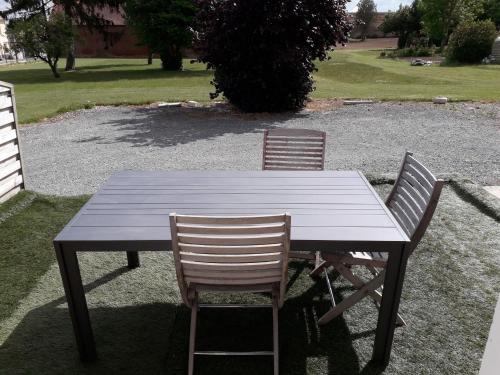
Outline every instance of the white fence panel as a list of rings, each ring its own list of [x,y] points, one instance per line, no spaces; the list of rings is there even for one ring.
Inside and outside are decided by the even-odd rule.
[[[21,150],[19,144],[19,135],[13,85],[0,81],[0,203],[5,201],[24,188],[24,184],[23,171],[21,159]]]

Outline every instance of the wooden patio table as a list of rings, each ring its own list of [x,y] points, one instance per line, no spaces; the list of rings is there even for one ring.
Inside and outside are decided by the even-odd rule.
[[[53,241],[80,356],[83,361],[92,361],[97,357],[94,339],[77,257],[78,251],[126,251],[130,269],[139,266],[138,251],[171,251],[169,213],[208,215],[253,215],[289,212],[292,216],[291,250],[337,252],[360,251],[389,252],[382,302],[379,313],[372,359],[385,366],[389,361],[400,298],[408,255],[407,246],[409,240],[381,199],[360,171],[180,171],[158,172],[124,171],[112,175],[102,188],[89,200]]]

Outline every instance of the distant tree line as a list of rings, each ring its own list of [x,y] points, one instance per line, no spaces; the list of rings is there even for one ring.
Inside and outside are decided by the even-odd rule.
[[[444,47],[456,48],[463,42],[456,43],[460,40],[470,40],[471,44],[489,45],[489,50],[500,26],[500,0],[414,0],[411,5],[402,6],[395,12],[388,13],[380,27],[385,34],[394,33],[398,38],[398,48],[403,48],[422,45],[428,46],[433,45]],[[457,61],[470,62],[477,62],[486,56],[481,56],[484,52],[476,53],[471,50],[471,54],[476,57],[464,59],[460,57]],[[456,55],[450,50],[449,57],[457,57],[463,53]],[[467,32],[473,33],[467,36]]]

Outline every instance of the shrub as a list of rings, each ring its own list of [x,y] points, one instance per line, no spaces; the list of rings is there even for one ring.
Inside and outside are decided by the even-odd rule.
[[[434,48],[430,47],[410,47],[396,50],[386,51],[381,52],[380,56],[383,57],[395,58],[406,57],[428,57],[433,56],[435,52]]]
[[[346,0],[197,0],[199,11],[195,25],[197,36],[195,47],[201,62],[207,63],[208,68],[215,69],[213,83],[216,91],[210,95],[212,99],[222,93],[232,103],[243,110],[252,112],[293,110],[303,107],[308,95],[314,89],[311,74],[315,70],[314,59],[324,60],[328,58],[328,50],[340,43],[347,43],[347,35],[351,28],[347,18]]]
[[[491,54],[492,46],[497,33],[494,23],[490,21],[470,21],[459,24],[455,30],[451,35],[447,50],[447,56],[449,60],[464,63],[479,63],[484,58]]]

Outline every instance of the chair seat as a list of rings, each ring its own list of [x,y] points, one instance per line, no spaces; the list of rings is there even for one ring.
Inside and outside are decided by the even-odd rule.
[[[342,254],[328,253],[324,252],[320,254],[322,259],[328,262],[337,262],[342,263],[346,265],[361,265],[379,267],[385,268],[387,261],[388,257],[388,253],[380,252],[351,252]]]

